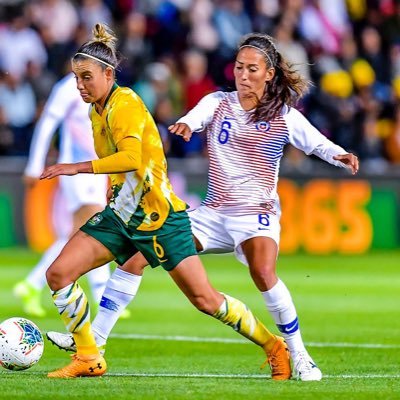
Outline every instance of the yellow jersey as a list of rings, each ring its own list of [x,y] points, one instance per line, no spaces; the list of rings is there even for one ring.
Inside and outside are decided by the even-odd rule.
[[[156,124],[140,97],[132,89],[115,85],[102,112],[100,116],[93,105],[90,111],[96,153],[100,159],[116,153],[118,142],[128,136],[136,139],[135,157],[139,158],[138,169],[121,174],[109,174],[114,190],[114,195],[109,205],[125,224],[134,226],[137,230],[153,231],[161,227],[171,211],[184,211],[187,207],[186,203],[175,195],[167,175],[167,164],[160,136]]]

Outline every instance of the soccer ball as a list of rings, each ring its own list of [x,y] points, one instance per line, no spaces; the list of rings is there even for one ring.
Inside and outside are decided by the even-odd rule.
[[[44,344],[43,338],[37,326],[31,321],[24,318],[14,317],[3,321],[0,325],[0,365],[9,370],[23,370],[31,367],[38,362],[43,354]]]

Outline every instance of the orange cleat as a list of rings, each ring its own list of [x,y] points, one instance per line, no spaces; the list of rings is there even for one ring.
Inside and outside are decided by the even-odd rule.
[[[291,378],[292,373],[290,361],[290,355],[289,350],[286,343],[282,337],[277,336],[276,341],[271,351],[267,355],[267,359],[262,368],[268,363],[271,369],[271,376],[273,380],[287,380]]]
[[[72,358],[72,362],[66,366],[62,368],[49,373],[46,375],[50,378],[64,378],[87,377],[94,377],[103,375],[106,371],[107,367],[105,359],[100,354],[92,355],[82,355],[74,354],[70,357]]]

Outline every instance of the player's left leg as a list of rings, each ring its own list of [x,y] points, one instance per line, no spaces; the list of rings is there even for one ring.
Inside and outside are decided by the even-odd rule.
[[[276,263],[278,248],[276,241],[269,237],[254,237],[243,242],[241,245],[242,250],[247,260],[252,278],[264,298],[266,306],[285,340],[288,346],[293,359],[295,372],[298,378],[304,381],[319,380],[323,377],[320,370],[309,355],[304,345],[300,331],[297,314],[293,301],[289,292],[285,285],[276,275]]]

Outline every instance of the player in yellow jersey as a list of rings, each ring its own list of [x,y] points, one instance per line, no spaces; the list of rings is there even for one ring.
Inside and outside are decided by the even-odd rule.
[[[74,175],[80,173],[109,173],[112,183],[112,195],[108,206],[101,212],[94,215],[68,242],[58,257],[48,269],[46,277],[52,292],[54,302],[68,331],[72,333],[77,349],[70,364],[47,375],[53,378],[69,378],[81,376],[99,376],[106,372],[106,363],[97,346],[93,335],[87,299],[83,291],[76,282],[79,277],[89,271],[112,260],[122,265],[137,251],[141,251],[153,268],[160,265],[164,268],[191,302],[201,311],[221,321],[258,345],[265,351],[272,369],[272,377],[278,380],[289,379],[291,372],[288,351],[283,339],[272,334],[265,327],[241,301],[220,293],[211,286],[196,251],[186,210],[187,205],[175,195],[167,177],[166,161],[160,137],[153,119],[138,96],[131,89],[118,87],[115,82],[115,69],[118,63],[115,53],[115,36],[104,26],[98,23],[94,29],[94,39],[82,45],[73,58],[72,67],[77,83],[77,87],[84,101],[91,104],[90,115],[98,160],[67,164],[56,164],[45,169],[40,179],[50,179],[60,175]],[[101,302],[107,302],[112,309],[112,300],[103,297]],[[123,278],[129,281],[129,272]]]

